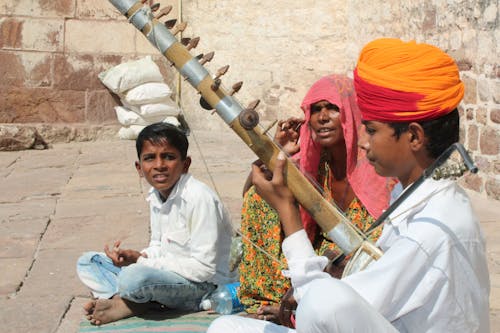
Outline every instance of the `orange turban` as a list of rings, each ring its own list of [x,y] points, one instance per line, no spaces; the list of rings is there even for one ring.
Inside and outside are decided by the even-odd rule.
[[[458,67],[452,58],[438,48],[427,44],[418,44],[414,41],[404,42],[398,39],[383,38],[375,40],[367,44],[361,52],[354,74],[354,83],[363,120],[374,120],[390,122],[404,122],[436,119],[454,110],[461,100],[464,94],[464,86],[460,79]]]

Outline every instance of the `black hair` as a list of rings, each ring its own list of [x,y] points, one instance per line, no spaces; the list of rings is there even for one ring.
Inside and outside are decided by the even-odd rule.
[[[162,122],[154,123],[147,126],[140,132],[136,140],[136,148],[139,161],[143,146],[145,141],[149,141],[154,144],[160,144],[166,141],[171,145],[178,149],[184,161],[187,157],[187,152],[189,145],[186,133],[174,125]]]
[[[425,121],[416,122],[421,125],[428,140],[425,148],[431,158],[436,158],[447,148],[454,143],[459,141],[459,114],[456,108],[453,111],[442,117],[436,119]],[[409,122],[405,122],[403,123],[388,123],[390,127],[394,129],[394,134],[398,140],[402,133],[408,131]]]

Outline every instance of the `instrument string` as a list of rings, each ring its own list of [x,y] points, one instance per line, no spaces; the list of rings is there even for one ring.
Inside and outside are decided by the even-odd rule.
[[[437,194],[450,188],[454,183],[455,182],[450,182],[449,184],[431,193],[420,200],[406,209],[395,215],[391,217],[387,217],[382,223],[383,224],[390,223],[394,220],[408,212],[411,211],[420,205],[430,200],[430,198]],[[375,229],[368,231],[367,235],[369,235],[373,233],[376,229]]]
[[[261,252],[273,261],[280,265],[284,265],[284,262],[283,262],[271,254],[247,237],[231,222],[230,225],[233,233],[238,235],[256,249]],[[193,142],[194,142],[197,148],[200,153],[204,168],[209,177],[211,185],[220,198],[222,197],[215,182],[207,162],[202,152],[201,145],[200,147],[199,141],[196,136],[193,130],[191,134],[193,138]],[[231,221],[233,221],[231,214],[231,212],[227,211],[229,215]]]

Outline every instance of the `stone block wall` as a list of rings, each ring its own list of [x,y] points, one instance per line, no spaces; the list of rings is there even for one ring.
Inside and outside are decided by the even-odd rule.
[[[144,39],[107,1],[97,0],[19,0],[0,0],[0,123],[34,123],[103,125],[117,123],[113,107],[119,102],[99,81],[97,74],[109,68],[125,61],[152,54],[159,58],[155,51]],[[162,70],[167,78],[171,76],[166,66],[162,66]]]
[[[395,37],[433,44],[445,50],[459,63],[467,94],[460,106],[462,127],[461,140],[471,152],[481,171],[464,179],[465,186],[494,199],[500,199],[500,87],[499,46],[500,37],[498,0],[427,0],[418,2],[407,0],[334,0],[330,1],[300,0],[251,1],[217,0],[160,0],[161,6],[171,4],[175,8],[169,18],[181,17],[189,24],[182,36],[189,37],[200,36],[202,41],[192,54],[215,52],[215,58],[205,66],[212,72],[225,65],[230,65],[229,72],[222,78],[225,88],[240,80],[245,83],[237,98],[244,107],[256,98],[261,100],[258,110],[264,127],[275,119],[301,114],[299,105],[309,86],[321,76],[332,72],[351,73],[363,44],[377,37]],[[179,86],[179,98],[189,125],[194,128],[203,128],[230,131],[220,118],[200,108],[198,94],[182,80],[178,80],[172,70],[149,44],[142,34],[125,21],[106,0],[0,0],[0,122],[13,123],[116,124],[113,108],[117,101],[96,79],[99,72],[119,63],[149,54],[154,56],[171,87]]]

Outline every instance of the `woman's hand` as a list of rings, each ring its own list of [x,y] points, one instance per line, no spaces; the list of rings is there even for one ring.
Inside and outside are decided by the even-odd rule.
[[[293,287],[291,287],[284,295],[281,300],[279,312],[279,321],[281,325],[292,328],[295,328],[294,318],[296,314],[294,314],[298,304],[293,296]]]
[[[128,266],[129,265],[137,262],[138,258],[143,255],[138,251],[130,249],[124,249],[126,250],[120,249],[121,240],[117,240],[114,244],[111,250],[107,244],[104,247],[104,251],[107,256],[112,260],[114,265],[118,267]]]
[[[304,124],[304,120],[296,117],[292,117],[286,120],[279,120],[278,124],[274,139],[282,148],[287,154],[292,155],[298,152],[300,148],[299,141],[300,131],[300,127]]]

